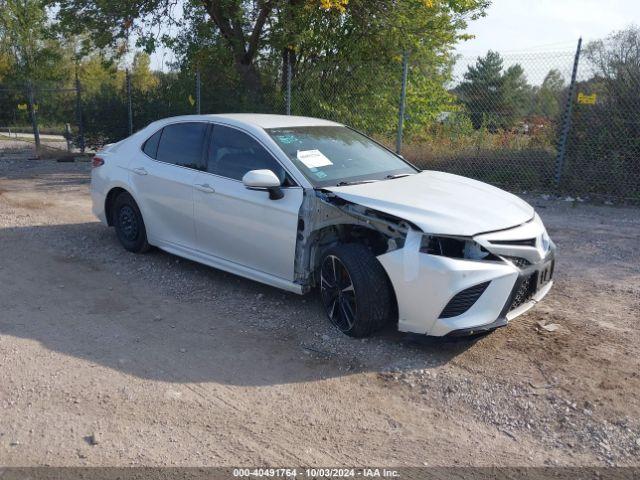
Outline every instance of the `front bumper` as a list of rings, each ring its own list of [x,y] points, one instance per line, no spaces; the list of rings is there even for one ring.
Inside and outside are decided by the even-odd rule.
[[[545,297],[553,286],[552,273],[555,264],[554,251],[552,250],[549,256],[538,265],[534,265],[520,272],[512,290],[498,318],[491,323],[483,325],[453,330],[445,335],[450,337],[459,336],[465,336],[479,334],[494,330],[501,327],[507,326],[509,322],[532,308]],[[545,266],[551,262],[551,275],[548,281],[539,287],[533,288],[531,286],[537,279],[540,274],[540,266]]]
[[[476,261],[425,254],[406,246],[400,249],[380,255],[378,258],[388,274],[396,296],[399,316],[398,327],[400,331],[437,336],[469,335],[499,328],[531,308],[545,297],[553,285],[552,278],[555,253],[555,247],[552,242],[548,249],[535,257],[536,261],[520,267],[509,261]],[[489,283],[469,308],[454,316],[443,316],[443,310],[455,296],[483,283]],[[540,270],[548,277],[542,285],[537,282]],[[521,233],[514,229],[514,239]]]

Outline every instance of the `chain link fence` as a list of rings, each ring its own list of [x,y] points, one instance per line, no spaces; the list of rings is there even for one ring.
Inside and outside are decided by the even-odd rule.
[[[452,108],[443,112],[435,124],[426,126],[425,134],[414,140],[408,139],[404,154],[419,166],[464,175],[515,191],[550,191],[556,188],[555,175],[563,114],[566,107],[574,58],[573,52],[546,52],[488,57],[464,57],[457,60],[450,89],[455,98]]]
[[[399,114],[399,105],[402,88],[402,59],[398,57],[398,61],[384,64],[375,61],[361,62],[345,65],[333,64],[329,61],[302,65],[295,69],[291,79],[290,95],[290,114],[322,118],[343,123],[373,136],[390,145],[394,142],[397,134]]]
[[[406,78],[402,60],[392,66],[362,65],[370,74],[364,82],[355,70],[350,77],[356,81],[331,82],[337,77],[329,67],[321,66],[293,77],[291,89],[292,113],[333,119],[358,128],[384,142],[420,168],[441,170],[478,179],[515,192],[553,193],[576,198],[640,202],[640,67],[630,59],[628,63],[614,54],[605,59],[598,57],[593,48],[583,49],[581,40],[574,50],[501,54],[493,52],[474,57],[458,57],[451,68],[451,79],[446,85],[447,100],[419,87],[425,76],[408,56]],[[601,56],[619,50],[615,45],[600,45]]]
[[[12,85],[0,85],[0,142],[11,142],[16,146],[22,143],[32,145],[41,156],[50,154],[59,156],[61,152],[71,153],[79,142],[77,124],[79,112],[76,100],[76,89],[62,86],[56,83],[39,81],[41,82]]]
[[[506,54],[492,52],[474,57],[460,57],[450,64],[425,71],[423,65],[413,65],[410,52],[400,52],[391,62],[361,61],[344,64],[331,61],[297,62],[291,56],[266,76],[260,97],[242,89],[212,65],[189,71],[155,72],[153,84],[141,85],[127,72],[120,71],[114,83],[84,86],[80,80],[71,85],[0,85],[0,135],[17,134],[38,137],[41,145],[78,152],[122,139],[153,121],[170,116],[199,113],[258,112],[311,116],[339,121],[368,134],[398,152],[420,168],[441,170],[475,178],[518,193],[527,191],[640,203],[640,67],[615,56],[616,47],[602,43],[585,49],[579,43],[576,50]]]
[[[586,49],[584,57],[580,59],[566,148],[566,157],[560,177],[558,188],[564,191],[609,196],[640,203],[640,54],[640,45],[622,42],[614,37],[606,41],[596,42]]]

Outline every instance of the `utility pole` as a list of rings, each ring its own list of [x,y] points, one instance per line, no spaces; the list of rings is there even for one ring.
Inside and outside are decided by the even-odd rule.
[[[201,76],[199,67],[196,71],[196,110],[198,115],[202,114],[201,113]]]
[[[396,145],[396,152],[399,156],[401,153],[403,137],[403,125],[405,114],[406,93],[408,74],[408,53],[405,49],[403,53],[402,70],[402,79],[398,121]]]
[[[565,163],[568,137],[571,129],[572,116],[572,112],[575,95],[576,85],[576,80],[581,50],[582,38],[580,37],[578,41],[573,67],[571,81],[567,96],[565,108],[562,123],[562,129],[558,144],[558,152],[556,161],[555,182],[556,186],[559,186],[561,181]]]
[[[286,82],[286,115],[291,115],[291,92],[292,74],[291,55],[291,51],[292,50],[288,49],[286,59],[287,57]]]
[[[79,79],[78,68],[78,64],[76,63],[75,79],[76,95],[76,111],[78,127],[78,142],[81,153],[85,153],[85,145],[84,130],[82,109],[81,92],[81,84]]]
[[[36,155],[39,155],[41,149],[41,145],[36,109],[34,97],[33,85],[30,79],[28,85],[28,95],[29,111],[31,119],[35,145]]]
[[[133,114],[132,109],[131,86],[131,82],[129,70],[127,67],[126,72],[126,88],[128,103],[128,132],[129,136],[133,134]]]

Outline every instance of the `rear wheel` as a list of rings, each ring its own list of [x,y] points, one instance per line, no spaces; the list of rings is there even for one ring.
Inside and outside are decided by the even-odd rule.
[[[150,246],[147,241],[146,231],[143,219],[139,209],[134,199],[126,191],[119,194],[115,200],[113,211],[113,224],[120,242],[126,250],[136,253],[143,253],[149,250]]]
[[[341,332],[354,337],[366,337],[383,327],[391,317],[393,298],[388,278],[382,266],[367,247],[357,244],[345,244],[330,248],[323,255],[320,267],[320,290],[322,303],[329,319]]]

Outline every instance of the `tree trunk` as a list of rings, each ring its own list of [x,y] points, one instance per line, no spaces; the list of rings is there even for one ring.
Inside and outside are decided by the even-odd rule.
[[[248,94],[259,103],[262,104],[264,100],[264,94],[262,82],[260,74],[254,62],[246,62],[236,59],[235,62],[235,68],[242,80]]]
[[[241,2],[234,3],[217,0],[202,0],[212,20],[226,40],[233,55],[234,65],[248,92],[261,104],[265,100],[260,75],[255,63],[255,59],[259,49],[265,23],[273,8],[273,4],[267,0],[261,5],[250,35],[245,36],[244,29],[246,21]]]

